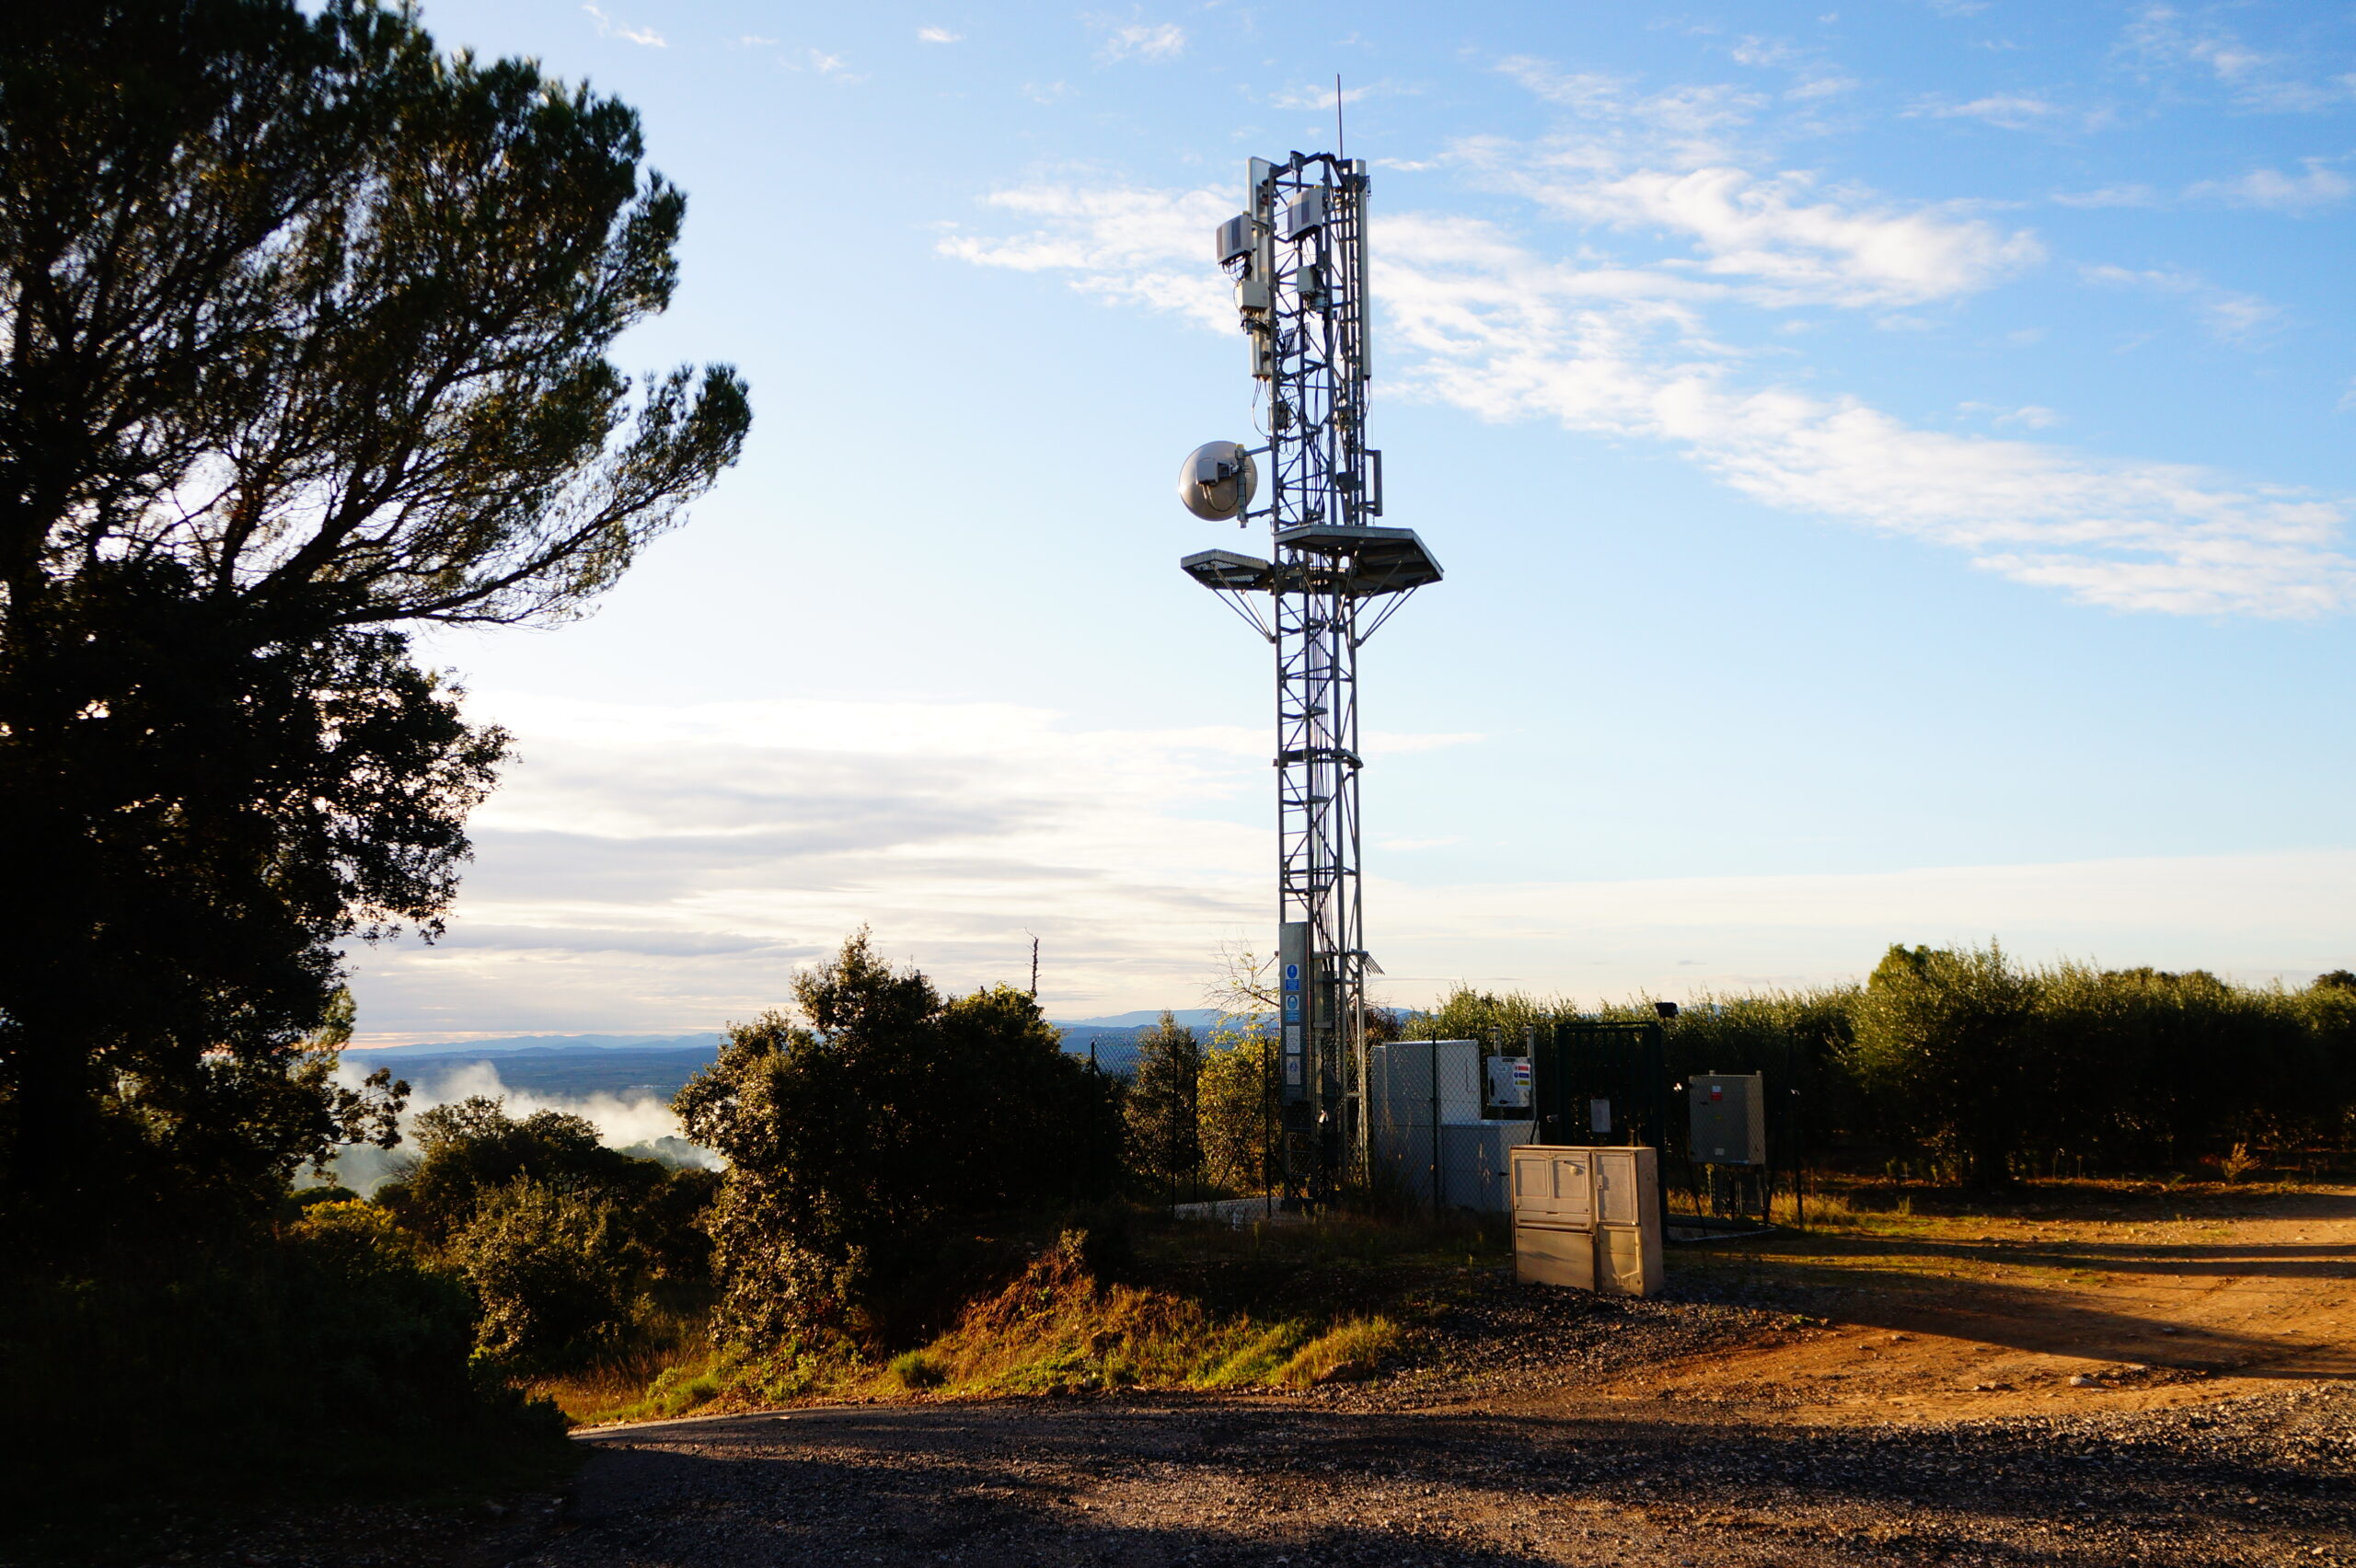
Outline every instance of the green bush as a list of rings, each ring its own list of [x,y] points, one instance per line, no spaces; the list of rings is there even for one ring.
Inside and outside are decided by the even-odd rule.
[[[894,1357],[887,1365],[887,1372],[903,1388],[912,1391],[918,1391],[940,1387],[947,1380],[947,1370],[937,1358],[921,1350],[910,1350]]]
[[[283,1489],[298,1475],[321,1487],[438,1481],[468,1467],[562,1463],[562,1419],[547,1404],[529,1404],[471,1359],[476,1312],[463,1281],[432,1268],[383,1212],[356,1201],[316,1204],[276,1229],[159,1237],[87,1250],[69,1264],[14,1259],[0,1282],[0,1426],[40,1435],[39,1463],[0,1467],[0,1492],[19,1528],[103,1496],[121,1501],[124,1475],[139,1476],[137,1502],[157,1505]]]
[[[1671,1082],[1700,1072],[1763,1072],[1771,1087],[1771,1132],[1779,1159],[1794,1157],[1796,1135],[1809,1151],[1914,1158],[1979,1183],[2072,1158],[2113,1170],[2188,1169],[2243,1143],[2253,1148],[2356,1147],[2356,974],[2334,970],[2302,990],[2232,985],[2202,971],[2105,970],[2073,963],[2025,968],[1993,944],[1982,949],[1891,948],[1866,985],[1690,998],[1666,1028],[1666,1067]],[[1518,1048],[1526,1025],[1542,1032],[1569,1019],[1652,1020],[1650,997],[1588,1010],[1563,999],[1458,989],[1414,1030]]]
[[[470,1220],[450,1239],[445,1254],[472,1287],[481,1309],[474,1342],[478,1354],[515,1370],[546,1372],[585,1362],[620,1339],[641,1298],[633,1287],[641,1271],[639,1254],[612,1203],[519,1180],[482,1195]]]
[[[710,1224],[723,1297],[716,1328],[722,1337],[763,1351],[849,1338],[869,1343],[901,1342],[962,1301],[941,1263],[973,1236],[976,1217],[1102,1197],[1120,1182],[1120,1124],[1111,1084],[1068,1055],[1030,997],[1002,986],[945,999],[919,972],[891,970],[863,933],[849,940],[833,962],[794,981],[805,1027],[775,1011],[731,1031],[716,1063],[686,1086],[674,1101],[690,1137],[729,1161]]]

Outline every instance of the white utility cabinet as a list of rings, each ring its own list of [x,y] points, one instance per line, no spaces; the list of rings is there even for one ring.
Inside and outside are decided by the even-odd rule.
[[[1517,1279],[1523,1281],[1636,1296],[1650,1296],[1661,1290],[1665,1278],[1658,1190],[1657,1151],[1650,1147],[1525,1146],[1509,1150],[1510,1191]]]

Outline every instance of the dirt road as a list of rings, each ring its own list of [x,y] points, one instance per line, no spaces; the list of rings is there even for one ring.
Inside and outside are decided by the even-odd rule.
[[[315,1518],[173,1555],[189,1562],[533,1564],[539,1568],[733,1568],[736,1565],[1387,1564],[1660,1564],[1710,1568],[1847,1564],[2356,1564],[2356,1191],[2091,1197],[1995,1219],[1854,1216],[1835,1228],[1672,1253],[1670,1300],[1629,1303],[1486,1281],[1425,1327],[1412,1361],[1375,1380],[1294,1396],[1036,1400],[792,1411],[580,1433],[594,1456],[563,1497],[502,1499],[459,1516]]]
[[[570,1509],[520,1560],[551,1564],[918,1563],[1669,1563],[1724,1568],[1842,1562],[2356,1563],[2356,1360],[2343,1328],[2356,1309],[2356,1193],[2319,1192],[2198,1205],[2154,1194],[2063,1217],[1891,1221],[1872,1230],[1775,1236],[1673,1260],[1678,1303],[1628,1309],[1511,1291],[1436,1327],[1433,1364],[1377,1385],[1310,1398],[879,1407],[711,1421],[583,1435],[597,1450]]]

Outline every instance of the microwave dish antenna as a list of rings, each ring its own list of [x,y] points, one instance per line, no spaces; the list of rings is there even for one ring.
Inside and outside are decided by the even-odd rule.
[[[1216,440],[1197,447],[1184,462],[1177,487],[1181,502],[1192,514],[1207,522],[1238,519],[1257,494],[1258,470],[1251,453],[1239,443]]]
[[[1197,519],[1267,525],[1268,558],[1214,548],[1185,556],[1182,570],[1225,599],[1274,647],[1276,663],[1278,1071],[1287,1202],[1322,1202],[1350,1163],[1365,1169],[1366,975],[1380,973],[1366,951],[1360,883],[1358,650],[1418,588],[1441,581],[1441,569],[1414,530],[1385,525],[1382,454],[1366,444],[1371,339],[1367,254],[1368,164],[1334,154],[1294,154],[1285,162],[1249,160],[1244,211],[1216,227],[1211,258],[1230,278],[1265,447],[1218,441],[1195,449],[1181,469],[1180,500]]]

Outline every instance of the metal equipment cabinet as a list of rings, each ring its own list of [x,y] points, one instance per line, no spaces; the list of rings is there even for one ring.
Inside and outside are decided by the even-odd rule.
[[[1591,1150],[1539,1146],[1517,1147],[1509,1151],[1512,1222],[1517,1280],[1520,1281],[1595,1289],[1594,1183]]]
[[[1766,1163],[1765,1100],[1761,1075],[1697,1074],[1691,1080],[1691,1156],[1698,1164],[1757,1166]]]
[[[1531,1145],[1509,1151],[1517,1280],[1638,1296],[1656,1294],[1664,1285],[1657,1150],[1647,1147],[1573,1147]]]

